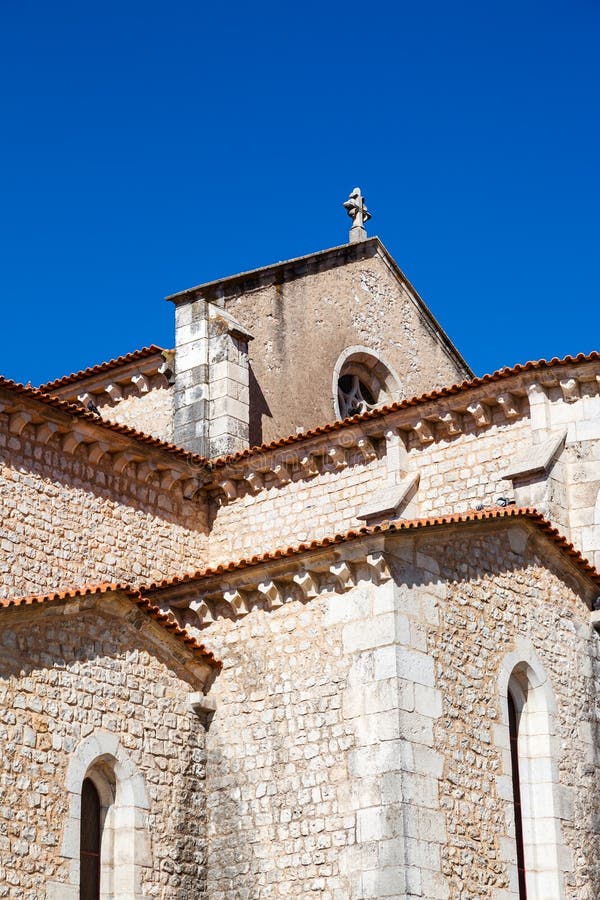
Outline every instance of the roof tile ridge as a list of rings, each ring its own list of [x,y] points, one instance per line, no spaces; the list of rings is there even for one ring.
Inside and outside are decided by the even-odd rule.
[[[592,351],[588,354],[580,353],[575,356],[568,355],[562,358],[554,357],[550,360],[542,359],[499,369],[489,373],[459,382],[388,404],[348,417],[319,425],[305,431],[286,436],[230,454],[225,455],[209,460],[209,469],[218,468],[239,462],[256,454],[274,450],[310,439],[371,420],[385,417],[390,414],[451,396],[536,369],[547,368],[600,360],[600,351]]]
[[[207,458],[172,443],[167,442],[133,428],[127,425],[100,418],[77,404],[54,396],[40,389],[17,382],[0,375],[0,386],[15,391],[20,394],[91,423],[98,427],[123,435],[167,453],[177,456],[196,465],[208,466],[209,462]]]
[[[142,586],[140,590],[150,592],[226,574],[235,571],[299,555],[315,550],[320,550],[336,544],[350,542],[357,539],[383,533],[417,530],[420,528],[439,527],[446,525],[473,523],[495,519],[524,518],[529,520],[543,531],[584,569],[587,574],[600,582],[600,574],[592,564],[534,507],[499,506],[481,510],[469,510],[413,519],[387,520],[374,526],[363,526],[333,535],[251,556],[175,576]]]
[[[45,594],[36,594],[15,598],[0,599],[0,609],[5,609],[29,606],[39,606],[56,602],[110,593],[123,593],[150,618],[154,620],[173,635],[178,641],[187,645],[191,650],[198,651],[215,668],[221,668],[222,664],[206,646],[198,641],[185,629],[178,624],[172,612],[165,613],[145,596],[140,588],[121,583],[100,582],[96,584],[89,584],[60,591],[49,592]]]
[[[46,392],[92,376],[144,358],[155,354],[164,352],[164,348],[154,344],[150,344],[141,348],[83,369],[63,375],[39,385],[38,389]]]
[[[214,656],[213,652],[208,650],[205,644],[201,643],[195,638],[184,628],[179,625],[172,611],[164,612],[147,598],[139,588],[134,592],[133,602],[147,614],[151,618],[155,620],[181,642],[182,642],[192,649],[201,652],[203,656],[209,660],[214,667],[219,669],[222,668],[223,663]]]
[[[74,599],[103,593],[116,592],[122,592],[134,596],[138,589],[127,583],[115,582],[99,582],[97,583],[87,583],[77,586],[72,586],[63,590],[56,590],[45,593],[35,593],[13,598],[0,598],[0,608],[8,608],[13,606],[36,605],[68,599]]]

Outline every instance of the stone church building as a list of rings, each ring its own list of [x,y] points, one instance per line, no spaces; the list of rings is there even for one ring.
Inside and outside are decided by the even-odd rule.
[[[35,388],[0,380],[0,897],[40,900],[256,900],[266,898],[489,900],[596,900],[600,895],[599,620],[600,568],[600,353],[526,363],[477,378],[378,238],[365,235],[366,207],[358,189],[345,205],[353,220],[348,244],[190,288],[170,297],[175,319],[174,348],[151,346]]]

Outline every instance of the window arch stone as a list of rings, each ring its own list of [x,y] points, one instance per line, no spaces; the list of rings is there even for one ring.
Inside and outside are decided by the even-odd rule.
[[[519,640],[516,650],[504,658],[499,677],[499,692],[501,721],[496,731],[497,742],[503,751],[504,773],[499,779],[499,794],[506,802],[508,840],[504,844],[504,858],[511,866],[511,881],[517,885],[517,854],[513,803],[508,698],[510,692],[518,721],[518,748],[522,822],[527,892],[527,900],[560,900],[565,896],[564,873],[570,870],[570,854],[562,839],[561,818],[565,818],[561,805],[556,761],[559,749],[555,731],[556,702],[553,690],[544,668],[529,641]]]
[[[380,353],[364,346],[357,345],[346,348],[340,355],[334,368],[332,388],[332,393],[336,418],[345,418],[386,403],[391,403],[404,397],[400,379],[392,367]]]
[[[67,770],[66,783],[68,810],[61,847],[61,855],[71,861],[68,885],[52,885],[48,897],[60,897],[64,900],[79,900],[81,797],[83,781],[88,777],[93,783],[101,800],[101,818],[103,833],[101,862],[102,870],[100,900],[141,900],[141,870],[151,865],[149,838],[146,827],[147,812],[149,808],[144,780],[121,745],[117,736],[103,731],[98,731],[83,740],[74,753]]]

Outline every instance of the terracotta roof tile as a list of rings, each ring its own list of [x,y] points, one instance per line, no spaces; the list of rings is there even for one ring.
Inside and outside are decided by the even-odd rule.
[[[101,419],[78,404],[63,400],[37,388],[30,387],[0,376],[0,387],[22,396],[43,403],[48,406],[56,408],[85,421],[92,423],[96,426],[128,437],[164,452],[169,453],[197,467],[203,467],[207,462],[206,458],[193,453],[175,445],[138,431],[126,425]]]
[[[407,532],[427,528],[433,528],[450,525],[481,522],[500,519],[519,518],[528,520],[559,548],[568,555],[576,566],[587,576],[600,585],[600,574],[582,555],[545,517],[534,508],[522,507],[498,507],[480,511],[470,511],[426,518],[388,522],[372,526],[362,526],[343,533],[250,557],[208,568],[144,586],[141,590],[151,592],[192,581],[197,581],[277,560],[294,556],[378,534]]]
[[[518,374],[538,369],[546,369],[585,362],[600,361],[600,352],[594,351],[587,355],[582,353],[575,356],[567,356],[561,359],[555,357],[548,361],[543,359],[500,369],[490,374],[468,380],[437,390],[373,409],[363,413],[295,434],[233,454],[213,459],[209,464],[211,468],[221,467],[243,460],[251,455],[299,443],[307,439],[337,431],[345,427],[384,417],[391,413],[455,395],[467,390],[498,382]]]
[[[233,464],[267,451],[289,446],[354,425],[384,417],[391,413],[408,408],[417,407],[428,402],[449,397],[480,386],[501,381],[517,374],[538,369],[546,369],[587,362],[600,361],[600,352],[594,351],[587,355],[567,356],[562,359],[540,360],[501,369],[491,374],[458,383],[454,385],[391,404],[348,418],[330,423],[236,453],[210,460],[190,451],[140,432],[130,427],[100,419],[80,406],[54,397],[41,389],[29,387],[0,376],[0,386],[19,394],[41,402],[93,423],[97,426],[126,436],[164,452],[170,453],[198,468],[202,467],[211,470]]]
[[[125,595],[131,603],[139,608],[146,615],[168,631],[194,655],[203,659],[215,668],[221,668],[222,664],[204,645],[198,642],[184,629],[180,627],[171,614],[165,614],[148,599],[144,597],[141,591],[124,584],[106,582],[96,585],[91,585],[52,593],[44,595],[32,595],[20,598],[0,600],[0,610],[18,607],[48,605],[55,603],[61,603],[79,598],[114,592]]]
[[[102,374],[111,370],[146,358],[163,352],[163,348],[156,345],[151,345],[132,352],[74,373],[68,374],[40,385],[38,389],[47,393],[75,382],[97,375]]]

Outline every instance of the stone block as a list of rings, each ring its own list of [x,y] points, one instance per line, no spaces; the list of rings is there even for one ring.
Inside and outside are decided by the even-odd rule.
[[[359,896],[373,900],[377,900],[384,897],[395,898],[402,898],[406,897],[406,882],[404,869],[401,865],[380,870],[375,870],[364,872],[362,879],[362,887],[363,893]]]
[[[387,825],[384,807],[379,806],[358,810],[356,818],[357,826],[357,840],[361,843],[372,841],[379,841],[391,836],[387,832]]]
[[[433,746],[433,722],[431,718],[420,714],[416,712],[411,712],[400,710],[398,714],[399,719],[400,735],[403,739],[408,740],[417,745],[422,744],[428,747]]]
[[[397,673],[399,677],[406,679],[425,686],[431,687],[435,687],[434,663],[433,659],[425,653],[407,650],[403,648],[397,648],[395,653],[396,659]]]
[[[364,715],[355,722],[357,744],[361,746],[378,744],[384,741],[397,740],[402,736],[401,731],[398,711],[393,709],[382,712]]]
[[[450,887],[447,880],[441,873],[431,871],[427,869],[421,869],[421,876],[422,896],[428,900],[448,900],[451,896]],[[499,900],[499,898],[494,899]],[[515,898],[510,899],[515,900]]]
[[[444,756],[432,748],[418,744],[413,747],[414,761],[414,769],[416,773],[440,779],[443,773],[445,760]]]
[[[372,603],[370,593],[365,589],[355,589],[345,594],[334,593],[326,597],[324,601],[325,605],[324,622],[325,627],[356,620],[362,621],[371,616],[371,609]]]
[[[394,643],[396,639],[396,630],[397,620],[393,612],[383,615],[349,623],[343,626],[343,644],[345,652],[350,653],[358,652],[369,649],[382,647]],[[397,622],[401,626],[402,622]]]

